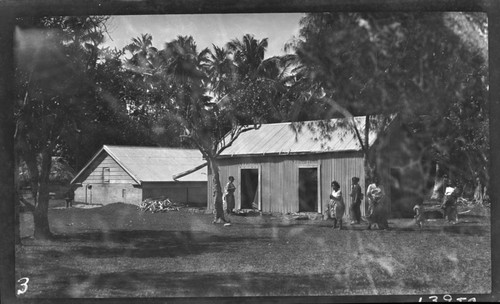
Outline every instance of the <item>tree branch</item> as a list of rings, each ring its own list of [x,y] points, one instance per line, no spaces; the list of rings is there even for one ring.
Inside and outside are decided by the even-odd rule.
[[[364,153],[367,153],[367,148],[364,143],[358,128],[357,127],[355,123],[354,117],[351,117],[352,127],[354,130],[356,134],[356,136],[359,142]]]
[[[230,147],[239,136],[243,133],[251,130],[255,130],[260,128],[260,124],[256,124],[252,126],[239,126],[231,130],[238,130],[234,132],[231,132],[231,135],[229,141],[221,146],[221,148],[216,152],[216,156],[218,156],[225,150]],[[227,135],[226,137],[223,138],[227,138]]]
[[[193,168],[182,172],[177,174],[174,174],[172,177],[174,181],[177,181],[178,179],[190,174],[198,170],[203,168],[203,167],[207,166],[208,162],[206,162]]]

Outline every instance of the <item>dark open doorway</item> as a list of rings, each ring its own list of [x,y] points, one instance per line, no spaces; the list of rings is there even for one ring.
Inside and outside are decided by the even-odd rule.
[[[317,168],[299,168],[299,212],[318,212],[318,185]]]
[[[241,209],[258,209],[258,180],[259,178],[258,169],[241,169]]]

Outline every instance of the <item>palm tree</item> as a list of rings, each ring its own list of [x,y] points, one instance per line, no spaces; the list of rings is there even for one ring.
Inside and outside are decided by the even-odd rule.
[[[197,85],[201,88],[207,84],[207,78],[203,68],[203,64],[206,60],[208,49],[204,49],[203,51],[198,53],[196,44],[192,36],[178,36],[176,39],[166,43],[164,48],[159,53],[160,59],[162,63],[162,74],[169,77],[174,77],[178,83],[184,83],[184,85]]]
[[[235,62],[238,68],[238,72],[241,78],[249,77],[250,79],[257,77],[259,68],[264,60],[264,55],[268,45],[268,39],[256,40],[253,35],[249,34],[244,35],[242,40],[236,39],[231,40],[227,45],[228,50],[233,54]]]
[[[164,85],[168,88],[165,103],[168,110],[170,117],[179,123],[185,131],[185,137],[190,139],[203,155],[214,175],[214,188],[216,212],[216,218],[224,220],[224,216],[222,208],[222,189],[219,176],[219,171],[216,158],[221,148],[221,141],[225,136],[228,130],[225,118],[217,106],[208,107],[210,98],[206,94],[211,87],[210,78],[206,72],[211,71],[212,76],[224,78],[226,73],[225,68],[219,68],[214,64],[218,62],[217,58],[222,59],[223,65],[230,65],[224,57],[224,51],[217,48],[215,50],[216,54],[212,54],[207,48],[198,53],[193,37],[180,36],[166,44],[164,49],[159,52],[163,63]],[[242,132],[245,128],[241,127],[238,132]],[[219,94],[223,90],[220,85]]]
[[[127,60],[128,63],[138,67],[149,69],[154,68],[157,58],[158,50],[152,46],[152,36],[149,34],[143,34],[139,37],[133,38],[131,43],[124,47],[124,51],[128,51],[132,54],[131,58]]]
[[[204,65],[210,80],[210,85],[216,99],[219,100],[228,93],[230,89],[236,82],[236,66],[230,55],[229,51],[227,49],[213,45],[213,52],[209,50]]]

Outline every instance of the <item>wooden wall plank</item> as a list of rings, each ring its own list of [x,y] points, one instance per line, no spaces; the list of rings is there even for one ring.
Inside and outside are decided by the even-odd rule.
[[[113,160],[109,155],[105,154],[105,156],[96,158],[95,162],[89,167],[90,172],[81,184],[115,184],[128,183],[135,184],[136,182],[128,173],[123,170],[120,165]],[[103,168],[110,168],[109,175],[110,178],[109,183],[103,181]]]
[[[240,168],[251,165],[260,166],[261,174],[261,187],[262,211],[279,213],[298,212],[298,171],[300,166],[307,165],[315,165],[319,170],[319,174],[321,212],[325,210],[329,200],[331,181],[336,180],[340,183],[347,207],[351,204],[349,196],[352,176],[357,176],[361,178],[360,186],[364,189],[364,171],[362,154],[358,152],[351,153],[337,153],[306,155],[294,155],[266,156],[247,158],[229,158],[220,160],[221,180],[225,184],[229,175],[236,176],[238,186],[241,181]],[[240,196],[240,187],[237,186],[236,199],[236,208],[241,207]],[[209,208],[213,206],[213,198],[209,197]],[[347,220],[348,212],[345,214]]]

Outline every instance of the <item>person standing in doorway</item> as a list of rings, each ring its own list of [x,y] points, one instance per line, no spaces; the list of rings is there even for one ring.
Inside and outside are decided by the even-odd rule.
[[[229,180],[225,187],[224,201],[226,205],[226,214],[230,214],[234,213],[235,204],[235,200],[234,193],[236,189],[235,185],[234,184],[234,178],[233,176],[229,176],[228,180]]]
[[[351,220],[351,224],[360,224],[361,218],[361,212],[360,208],[363,196],[361,188],[359,184],[359,178],[357,177],[352,177],[352,183],[350,196],[351,196],[350,214]]]

